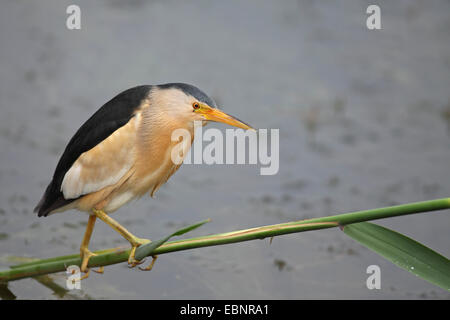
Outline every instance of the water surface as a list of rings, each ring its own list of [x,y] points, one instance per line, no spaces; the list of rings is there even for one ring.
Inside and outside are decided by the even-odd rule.
[[[280,129],[280,170],[276,176],[261,176],[256,165],[185,165],[152,199],[147,196],[120,209],[114,216],[137,236],[159,239],[183,225],[210,218],[212,222],[191,233],[197,236],[409,202],[445,197],[450,195],[450,22],[448,1],[411,1],[381,2],[382,30],[370,31],[365,28],[365,3],[358,1],[329,2],[317,1],[200,1],[179,3],[168,1],[130,1],[125,4],[118,1],[78,2],[82,11],[82,30],[68,31],[65,26],[67,1],[11,1],[0,4],[0,266],[5,269],[10,263],[9,256],[50,257],[77,252],[88,216],[74,211],[39,219],[32,211],[48,183],[64,147],[79,126],[99,107],[117,93],[134,85],[173,82],[191,82],[209,93],[224,109],[256,127]],[[130,269],[124,264],[107,267],[104,275],[92,274],[82,285],[82,290],[62,295],[30,278],[10,283],[8,288],[16,298],[169,299],[286,299],[319,298],[450,299],[448,293],[398,268],[348,238],[338,228],[276,237],[271,244],[266,240],[161,255],[153,271],[146,273]],[[411,237],[450,257],[449,216],[449,211],[382,220],[378,222]],[[105,224],[97,223],[90,248],[97,250],[127,243]],[[379,265],[382,273],[382,289],[370,291],[366,287],[366,267],[373,264]],[[65,287],[65,273],[51,276],[57,285]]]

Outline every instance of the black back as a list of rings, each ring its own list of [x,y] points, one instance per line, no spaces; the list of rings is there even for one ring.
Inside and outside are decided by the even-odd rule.
[[[74,135],[66,147],[64,152],[59,161],[54,173],[52,181],[48,186],[41,200],[34,210],[40,216],[46,216],[52,211],[70,203],[77,199],[65,199],[61,191],[61,184],[66,173],[81,154],[91,149],[111,135],[115,131],[126,124],[133,116],[134,112],[140,105],[143,99],[145,99],[153,86],[146,85],[131,88],[121,93],[106,103],[85,122]]]

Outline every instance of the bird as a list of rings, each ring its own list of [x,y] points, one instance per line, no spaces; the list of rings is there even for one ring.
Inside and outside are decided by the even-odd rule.
[[[184,129],[190,133],[191,140],[188,149],[192,143],[195,133],[195,122],[199,121],[203,125],[209,122],[220,122],[246,130],[254,130],[250,125],[220,110],[214,100],[194,85],[183,83],[167,83],[156,85],[141,85],[126,90],[118,94],[97,110],[76,132],[67,145],[58,162],[52,178],[41,199],[33,211],[40,217],[46,217],[58,212],[63,212],[73,209],[88,213],[89,217],[80,248],[81,263],[80,268],[84,279],[89,275],[88,260],[96,254],[89,250],[89,244],[96,220],[99,219],[115,230],[129,242],[131,246],[128,263],[132,268],[142,262],[135,259],[136,248],[151,241],[137,237],[109,215],[127,203],[148,193],[152,196],[180,167],[181,163],[172,161],[171,154],[177,143],[171,139],[173,130]],[[97,272],[103,272],[102,268]]]

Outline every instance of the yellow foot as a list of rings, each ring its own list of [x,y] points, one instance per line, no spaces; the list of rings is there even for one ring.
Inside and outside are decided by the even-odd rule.
[[[87,267],[90,257],[98,255],[85,248],[80,248],[80,252],[82,260],[80,271],[84,273],[84,275],[80,278],[81,280],[85,279],[89,277],[90,270],[91,269]],[[103,266],[96,270],[95,269],[92,271],[99,273],[104,273],[104,268]]]
[[[104,266],[102,266],[97,269],[98,270],[93,269],[93,271],[97,273],[102,274],[104,273]]]
[[[153,267],[156,261],[158,256],[152,256],[152,261],[147,267],[143,268],[139,267],[140,270],[144,271],[148,271],[152,270]]]
[[[135,259],[135,255],[136,249],[140,246],[144,244],[150,243],[151,241],[147,239],[143,239],[135,237],[136,238],[131,239],[130,244],[131,242],[132,247],[128,260],[128,266],[132,268],[138,265],[143,263],[145,259],[143,259],[140,261]]]
[[[80,280],[83,280],[89,277],[90,271],[90,269],[85,270],[87,271],[83,271],[84,273],[80,278]]]

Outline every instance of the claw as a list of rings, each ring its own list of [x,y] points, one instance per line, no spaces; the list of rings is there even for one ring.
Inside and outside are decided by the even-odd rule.
[[[97,273],[102,274],[104,273],[104,266],[102,266],[97,269],[98,270],[93,269],[93,271]]]
[[[141,260],[137,260],[133,258],[129,257],[128,262],[128,266],[129,268],[133,268],[139,265],[140,265],[146,261],[146,258],[145,258]]]
[[[81,247],[80,249],[82,260],[81,266],[80,269],[81,272],[86,273],[79,279],[83,280],[89,277],[90,270],[91,269],[87,267],[90,258],[97,255],[89,250],[89,249]],[[104,273],[104,267],[102,266],[97,270],[93,269],[94,272],[102,274]]]
[[[90,269],[85,270],[87,271],[83,271],[84,273],[80,278],[80,280],[83,280],[89,277],[90,271]]]
[[[136,266],[141,264],[146,260],[144,259],[140,260],[140,261],[135,259],[135,253],[137,248],[142,245],[151,242],[151,241],[147,239],[135,238],[131,243],[132,247],[128,260],[128,264],[130,268],[136,267]]]
[[[157,256],[152,256],[152,262],[146,267],[145,268],[139,267],[140,270],[144,271],[148,271],[152,270],[153,267],[157,259]]]
[[[89,260],[92,256],[96,256],[96,254],[92,253],[89,249],[85,247],[81,247],[80,249],[80,253],[82,260],[81,266],[80,268],[82,272],[86,272],[89,270],[88,265]]]

